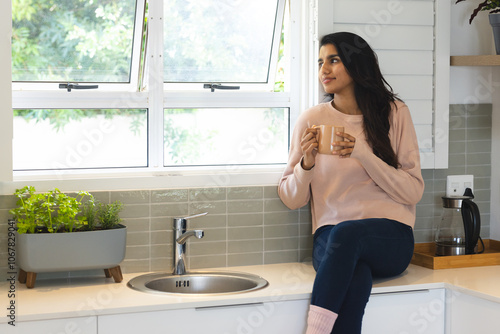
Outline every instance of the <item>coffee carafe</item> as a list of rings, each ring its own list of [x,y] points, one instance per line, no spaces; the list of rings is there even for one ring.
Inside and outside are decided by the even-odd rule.
[[[480,215],[478,207],[472,200],[474,197],[471,190],[468,187],[463,197],[442,197],[443,203],[443,210],[440,222],[436,225],[435,232],[436,256],[442,256],[473,254],[477,253],[477,245],[480,238]]]

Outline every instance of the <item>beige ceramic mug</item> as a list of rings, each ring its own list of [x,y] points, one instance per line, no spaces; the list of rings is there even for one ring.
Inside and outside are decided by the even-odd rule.
[[[314,127],[318,129],[317,135],[318,147],[318,152],[321,154],[332,154],[332,151],[342,149],[342,146],[333,146],[331,142],[338,141],[344,141],[343,137],[337,135],[336,132],[344,132],[344,127],[339,126],[327,125],[320,125]]]

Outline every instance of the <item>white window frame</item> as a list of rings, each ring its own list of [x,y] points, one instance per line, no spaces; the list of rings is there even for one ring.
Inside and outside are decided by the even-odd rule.
[[[53,188],[56,180],[59,190],[68,191],[83,189],[88,190],[150,189],[188,187],[262,185],[270,185],[277,184],[285,164],[259,166],[185,167],[163,167],[163,146],[150,143],[163,143],[163,108],[199,107],[281,107],[290,109],[290,135],[300,112],[313,105],[316,99],[309,94],[316,72],[310,73],[312,60],[307,51],[312,47],[315,29],[310,29],[317,24],[317,7],[311,7],[309,0],[290,0],[290,31],[294,38],[289,41],[290,63],[290,87],[285,93],[245,91],[220,91],[212,92],[208,90],[198,92],[178,91],[164,91],[163,82],[155,81],[155,73],[163,73],[162,50],[148,49],[149,73],[148,90],[141,92],[119,91],[61,91],[15,90],[12,94],[13,101],[12,106],[17,109],[42,108],[116,108],[149,109],[148,121],[150,126],[148,155],[152,157],[147,168],[93,169],[65,171],[61,173],[55,173],[48,171],[20,171],[12,172],[12,154],[7,152],[8,156],[1,163],[0,181],[8,181],[0,192],[8,195],[17,188],[29,184],[36,186],[39,191]],[[149,0],[149,31],[150,45],[162,45],[153,41],[162,39],[163,27],[161,17],[151,13],[162,13],[162,0]],[[12,134],[12,112],[10,116],[1,115],[0,120],[8,120],[7,126]]]

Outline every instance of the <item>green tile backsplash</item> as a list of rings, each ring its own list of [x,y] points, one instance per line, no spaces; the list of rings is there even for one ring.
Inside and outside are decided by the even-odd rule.
[[[304,235],[300,236],[299,226],[300,220],[300,210],[291,211],[282,204],[278,197],[275,185],[266,187],[242,187],[183,189],[170,189],[166,190],[110,192],[110,200],[121,199],[125,204],[125,209],[122,215],[125,224],[129,227],[127,251],[127,255],[121,269],[125,272],[171,270],[173,241],[172,222],[173,217],[192,215],[196,213],[209,212],[207,216],[199,217],[188,221],[188,229],[203,229],[205,233],[204,239],[192,239],[188,241],[187,256],[189,268],[218,267],[296,261],[302,260],[299,254],[309,254],[311,250],[311,242],[299,242],[300,237],[310,239],[310,229],[301,229]],[[303,208],[309,214],[308,208]]]
[[[127,252],[122,267],[123,272],[170,271],[172,267],[172,218],[208,211],[209,215],[188,221],[188,229],[205,229],[205,237],[201,239],[189,239],[187,249],[188,269],[305,261],[310,259],[312,248],[310,206],[292,211],[283,205],[277,194],[277,186],[267,186],[233,187],[95,192],[95,196],[104,201],[120,200],[125,204],[122,216],[128,231]],[[417,206],[417,219],[415,227],[416,242],[432,242],[433,224],[441,218],[441,197],[445,192],[446,176],[454,174],[474,174],[475,200],[481,210],[482,226],[481,235],[486,239],[489,235],[489,208],[491,168],[491,121],[492,105],[450,105],[450,135],[449,168],[440,170],[422,170],[426,186],[423,198]],[[7,228],[8,210],[15,202],[14,196],[0,196],[0,244],[5,245]],[[0,278],[6,275],[7,249],[3,246],[0,250]]]

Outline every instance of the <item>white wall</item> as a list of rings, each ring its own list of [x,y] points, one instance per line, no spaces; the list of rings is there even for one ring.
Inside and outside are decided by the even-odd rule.
[[[500,240],[500,171],[498,167],[500,163],[500,96],[499,92],[500,82],[500,67],[452,67],[450,71],[450,104],[493,103],[492,148],[491,210],[490,233],[490,239]],[[451,55],[482,55],[495,54],[492,30],[488,20],[488,13],[480,12],[470,25],[468,22],[470,15],[478,2],[462,2],[452,6],[451,19]]]
[[[451,40],[450,47],[451,55],[481,55],[494,54],[494,44],[491,26],[489,24],[487,13],[481,12],[474,20],[471,25],[468,23],[470,15],[478,2],[462,2],[451,6]],[[485,87],[484,79],[488,79],[491,72],[491,67],[452,67],[450,71],[450,104],[456,104],[479,103],[492,103],[492,93]]]
[[[491,214],[490,227],[490,238],[496,240],[500,240],[500,161],[500,94],[498,90],[500,86],[500,67],[498,67],[493,70],[494,82],[496,86],[496,92],[493,96],[492,100],[493,104],[492,140],[492,159],[491,164],[492,168],[491,191],[490,214]]]

